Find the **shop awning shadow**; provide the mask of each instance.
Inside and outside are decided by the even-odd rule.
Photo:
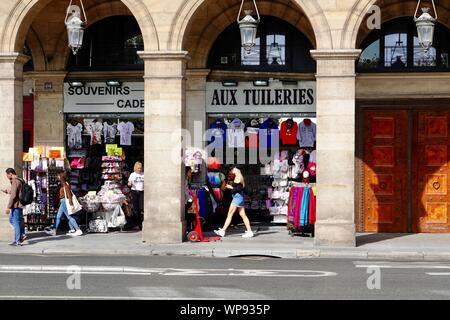
[[[411,236],[413,236],[413,234],[405,233],[371,233],[367,234],[357,234],[356,237],[356,245],[357,247],[373,243],[379,243],[385,241],[393,240],[393,239]]]

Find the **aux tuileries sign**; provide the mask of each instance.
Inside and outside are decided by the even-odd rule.
[[[94,82],[90,83],[86,83],[84,87],[74,87],[67,83],[64,84],[64,113],[143,113],[145,104],[144,101],[144,82],[125,82],[119,87],[107,86],[105,82]]]
[[[235,87],[226,87],[220,82],[207,82],[206,107],[208,113],[246,113],[261,112],[268,113],[273,112],[296,113],[316,113],[316,82],[312,81],[302,81],[292,84],[284,84],[279,81],[270,81],[267,87],[254,86],[253,82],[244,82],[240,83]]]

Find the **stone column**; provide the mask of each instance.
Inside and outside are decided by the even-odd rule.
[[[187,72],[186,95],[185,127],[188,131],[191,141],[187,141],[186,146],[189,147],[189,146],[205,150],[206,144],[203,138],[206,128],[206,85],[207,77],[210,72],[210,69],[188,69]],[[193,177],[194,182],[205,182],[206,163],[204,163],[201,168],[201,174]]]
[[[24,78],[33,80],[34,86],[34,145],[48,147],[63,147],[65,134],[64,123],[64,116],[63,112],[64,106],[63,94],[64,88],[64,82],[67,72],[63,71],[61,72],[58,71],[54,72],[31,72],[24,75]]]
[[[22,165],[23,133],[23,81],[22,77],[24,64],[29,58],[18,53],[0,53],[0,97],[1,97],[0,110],[0,189],[9,188],[10,184],[5,175],[5,170],[9,167],[15,168],[19,175],[21,174]],[[13,230],[9,223],[8,217],[5,213],[6,206],[8,199],[7,195],[0,193],[0,241],[11,241],[14,239],[13,234]]]
[[[144,59],[145,65],[145,146],[144,157],[145,183],[143,239],[147,244],[180,243],[184,240],[186,226],[184,216],[184,165],[181,160],[182,151],[180,130],[183,129],[183,115],[185,111],[185,80],[187,52],[157,51],[153,52],[139,52],[140,56]]]
[[[360,56],[360,50],[312,50],[311,54],[317,62],[317,173],[317,221],[315,229],[315,245],[345,246],[355,246],[355,224],[354,220],[355,208],[354,177],[355,173],[355,60]]]

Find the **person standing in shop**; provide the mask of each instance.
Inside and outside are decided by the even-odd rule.
[[[55,222],[53,228],[46,228],[45,231],[49,236],[55,236],[61,221],[62,216],[65,215],[69,223],[70,230],[66,235],[75,237],[80,236],[83,234],[75,219],[69,214],[67,207],[66,198],[69,200],[69,205],[73,207],[72,198],[73,194],[65,171],[58,172],[58,178],[60,183],[59,192],[59,207]]]
[[[251,229],[250,222],[245,212],[244,203],[244,193],[245,181],[243,176],[241,172],[238,168],[233,168],[231,172],[235,177],[233,182],[231,184],[227,184],[226,187],[232,191],[232,201],[228,213],[228,215],[223,227],[219,229],[214,231],[218,236],[224,237],[227,229],[231,224],[234,213],[237,211],[243,220],[246,230],[242,237],[245,238],[250,238],[254,236],[254,234]]]
[[[20,201],[20,195],[22,191],[23,183],[18,177],[15,170],[9,167],[6,171],[6,177],[10,180],[11,184],[11,190],[1,190],[5,193],[10,195],[10,196],[5,213],[9,216],[9,220],[15,231],[15,237],[14,241],[9,245],[17,246],[21,246],[26,239],[24,227],[23,214],[23,207]]]
[[[129,177],[128,181],[128,185],[131,189],[131,194],[133,206],[133,220],[134,228],[137,229],[142,230],[142,225],[141,212],[143,211],[144,193],[144,177],[143,166],[141,162],[136,162],[134,166],[134,171]]]

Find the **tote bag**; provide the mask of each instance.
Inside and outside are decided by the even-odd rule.
[[[64,189],[65,199],[66,205],[69,215],[72,215],[82,210],[82,207],[78,200],[74,194],[72,194],[72,200],[73,206],[70,205],[70,202],[67,196],[65,188]]]

